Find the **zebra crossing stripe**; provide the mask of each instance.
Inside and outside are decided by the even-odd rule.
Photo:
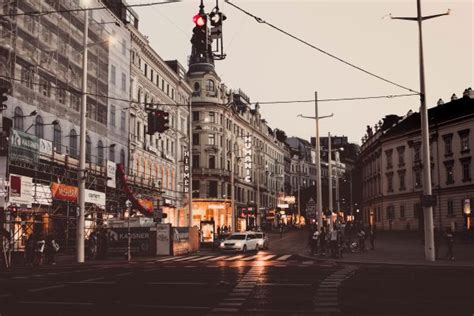
[[[218,257],[207,260],[208,261],[215,261],[220,260],[225,258],[229,258],[228,257],[227,255],[222,255],[224,256],[218,256]]]
[[[238,255],[236,256],[235,256],[225,259],[227,261],[237,260],[245,256],[241,255]]]
[[[252,260],[258,258],[258,255],[253,255],[255,256],[250,256],[242,259],[242,261],[247,261]]]
[[[276,257],[276,255],[270,255],[256,259],[259,261],[264,261],[272,259],[274,257]]]
[[[173,261],[173,262],[177,262],[189,260],[190,259],[200,257],[198,256],[187,256],[183,258],[181,258],[177,257],[180,259],[174,260]]]
[[[205,257],[200,257],[195,259],[189,260],[194,262],[197,261],[205,260],[207,259],[215,257],[213,256],[203,256]]]
[[[284,255],[276,259],[278,261],[284,261],[288,259],[288,258],[292,256],[290,255]]]
[[[163,259],[156,260],[156,262],[162,262],[169,261],[177,258],[175,257],[167,257]]]

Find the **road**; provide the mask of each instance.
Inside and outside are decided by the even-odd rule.
[[[44,266],[36,269],[20,268],[0,272],[0,312],[1,316],[34,314],[43,315],[135,315],[149,313],[158,313],[164,315],[210,315],[233,314],[256,315],[472,315],[474,308],[472,304],[474,277],[473,268],[450,268],[422,266],[337,264],[330,261],[311,260],[292,253],[282,253],[277,240],[272,237],[273,250],[243,255],[235,254],[204,253],[179,257],[168,257],[149,259],[132,263],[110,261],[80,265],[63,263],[56,266]]]

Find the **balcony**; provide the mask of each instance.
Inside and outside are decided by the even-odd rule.
[[[230,171],[222,169],[201,168],[193,168],[193,174],[196,174],[206,176],[229,177],[230,175]]]

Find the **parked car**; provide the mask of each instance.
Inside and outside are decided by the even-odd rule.
[[[256,232],[255,234],[258,241],[259,247],[259,249],[263,249],[265,250],[269,248],[269,241],[268,237],[265,233],[261,232]]]
[[[215,238],[214,245],[215,248],[219,248],[220,244],[224,241],[231,236],[231,233],[223,233],[219,235]]]
[[[247,251],[254,250],[258,252],[261,248],[259,244],[258,239],[255,234],[256,233],[250,232],[245,232],[243,233],[235,233],[230,236],[225,240],[220,243],[219,248],[222,251],[240,251],[245,254]]]

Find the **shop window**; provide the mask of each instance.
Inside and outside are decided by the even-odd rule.
[[[91,162],[92,147],[92,143],[90,138],[87,134],[86,139],[86,162]]]
[[[200,181],[198,180],[193,180],[192,183],[192,194],[193,198],[199,198],[199,193],[201,188],[200,187]]]
[[[61,153],[62,151],[62,143],[61,139],[62,137],[62,133],[61,128],[59,124],[55,124],[57,125],[54,125],[53,134],[53,145],[55,149],[56,152]]]
[[[209,169],[215,169],[216,167],[216,161],[215,156],[209,156]]]
[[[73,128],[70,132],[69,137],[69,152],[72,157],[77,158],[78,156],[78,146],[77,144],[78,140],[78,136],[75,130]]]

